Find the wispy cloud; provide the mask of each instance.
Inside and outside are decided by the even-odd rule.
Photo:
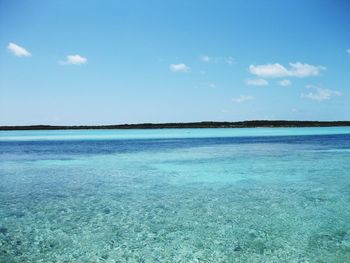
[[[7,47],[9,51],[13,53],[15,56],[20,57],[27,57],[31,56],[31,53],[29,52],[24,48],[14,43],[10,42]]]
[[[173,72],[189,72],[190,70],[190,69],[186,64],[182,63],[178,64],[171,64],[170,66],[170,70]]]
[[[233,98],[232,101],[238,103],[240,103],[252,100],[254,99],[254,97],[249,95],[242,95],[236,98]]]
[[[201,57],[200,55],[200,60],[204,62],[208,62],[212,59],[207,55],[202,55]]]
[[[210,83],[207,85],[211,88],[216,88],[216,84],[214,83]]]
[[[310,90],[312,90],[305,94],[303,92],[301,95],[302,98],[304,98],[321,102],[327,100],[331,99],[331,97],[336,96],[340,96],[344,95],[340,92],[335,90],[321,88],[317,86],[311,85],[307,85],[306,88]]]
[[[70,55],[66,56],[66,60],[65,61],[61,61],[60,64],[64,65],[68,64],[75,65],[79,65],[86,64],[87,62],[87,58],[85,57],[83,57],[77,54],[75,55]]]
[[[298,77],[300,78],[319,75],[321,71],[327,69],[322,66],[317,66],[308,64],[304,64],[300,62],[294,63],[289,63],[289,69],[278,63],[272,64],[254,65],[250,65],[249,68],[250,73],[256,75],[260,77],[270,78],[289,77]]]
[[[235,62],[234,58],[232,57],[226,57],[225,60],[226,63],[230,65],[234,64]]]
[[[348,50],[347,48],[347,53],[350,54],[350,47]]]
[[[277,83],[281,86],[290,86],[292,84],[290,80],[286,79],[284,79],[280,81]]]
[[[205,62],[220,63],[225,63],[229,65],[231,65],[235,63],[235,62],[234,58],[230,56],[226,57],[219,57],[213,56],[203,55],[199,57],[201,61]]]
[[[256,86],[264,86],[269,85],[268,81],[267,81],[264,79],[248,79],[247,81],[246,79],[246,83],[247,85]]]

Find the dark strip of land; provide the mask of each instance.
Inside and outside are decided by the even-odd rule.
[[[342,126],[350,126],[350,121],[297,121],[275,120],[272,121],[268,120],[251,120],[253,121],[230,122],[213,122],[209,121],[199,122],[177,123],[153,123],[131,124],[107,125],[99,125],[93,126],[89,125],[71,126],[63,126],[41,125],[17,126],[0,126],[0,130],[68,130],[91,129],[153,129],[176,128],[247,128],[270,127],[319,127]]]

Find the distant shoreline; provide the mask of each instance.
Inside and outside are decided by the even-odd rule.
[[[17,130],[70,130],[93,129],[159,129],[174,128],[178,129],[189,128],[264,128],[303,127],[321,127],[344,126],[350,126],[350,121],[292,121],[278,120],[274,121],[262,120],[254,120],[250,121],[230,122],[215,122],[207,121],[199,122],[177,123],[152,123],[130,124],[108,125],[82,125],[68,126],[46,125],[38,125],[16,126],[0,126],[0,130],[4,131]]]

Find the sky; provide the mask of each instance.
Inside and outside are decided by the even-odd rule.
[[[84,1],[58,0],[0,0],[0,125],[29,125],[40,124],[63,125],[87,125],[160,122],[267,120],[350,120],[350,2],[346,0],[226,0],[219,1],[199,0],[169,0],[129,1],[107,0]]]

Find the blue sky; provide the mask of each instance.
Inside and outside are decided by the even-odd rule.
[[[272,1],[248,0],[224,1],[72,1],[68,0],[34,1],[0,0],[0,125],[56,124],[60,125],[85,124],[107,124],[153,122],[224,121],[259,119],[322,120],[350,120],[350,3],[345,0]]]

